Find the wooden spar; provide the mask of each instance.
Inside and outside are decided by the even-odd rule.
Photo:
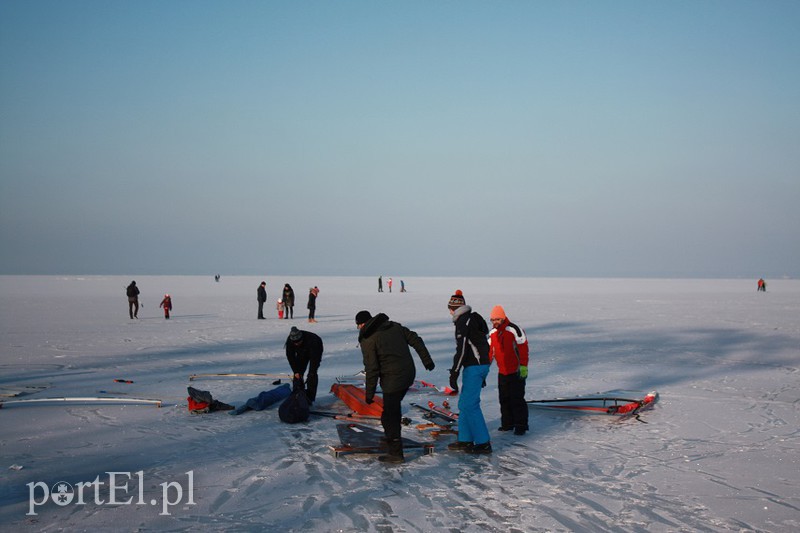
[[[161,407],[163,401],[156,399],[124,398],[110,397],[52,397],[50,398],[39,398],[4,401],[0,401],[0,408],[9,405],[25,403],[39,403],[62,402],[87,403],[117,403],[140,404],[153,404],[157,407]]]
[[[287,374],[251,373],[204,373],[202,374],[193,374],[188,377],[190,381],[201,378],[225,378],[229,377],[250,378],[279,379],[292,379],[294,376]]]

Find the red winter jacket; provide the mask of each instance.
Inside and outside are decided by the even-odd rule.
[[[528,366],[529,356],[528,342],[524,331],[518,326],[505,319],[500,325],[490,331],[489,346],[489,352],[490,358],[496,360],[499,374],[506,375],[516,374],[521,366]]]

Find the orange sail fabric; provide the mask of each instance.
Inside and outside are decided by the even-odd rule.
[[[381,397],[376,395],[372,404],[367,404],[365,399],[366,393],[365,389],[357,387],[351,384],[346,384],[334,383],[331,388],[331,392],[343,401],[349,407],[355,412],[362,415],[379,416],[383,413],[383,402]]]

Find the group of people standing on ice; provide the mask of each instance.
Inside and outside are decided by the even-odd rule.
[[[490,438],[480,406],[480,393],[485,384],[492,361],[496,361],[498,368],[498,386],[501,415],[500,431],[514,431],[514,435],[524,435],[528,430],[528,409],[524,398],[529,356],[528,342],[524,330],[509,320],[502,306],[498,305],[493,308],[490,315],[492,330],[488,329],[485,319],[467,304],[462,291],[456,291],[447,304],[455,326],[456,351],[450,373],[450,387],[458,391],[458,379],[463,370],[462,385],[459,400],[459,439],[450,445],[449,449],[465,451],[469,453],[492,453]]]
[[[290,283],[285,283],[281,298],[277,299],[276,308],[280,319],[292,319],[295,302],[295,295]],[[139,298],[140,292],[135,280],[126,287],[126,294],[129,306],[129,315],[131,319],[137,319],[140,306]],[[320,291],[319,287],[315,286],[309,289],[309,293],[307,306],[309,323],[315,323],[316,301]],[[258,306],[257,319],[261,320],[265,319],[264,312],[264,306],[267,301],[266,281],[262,281],[257,289],[257,298]],[[172,299],[167,292],[159,305],[164,311],[165,319],[169,319],[172,308]],[[219,282],[219,275],[215,275],[215,281]]]
[[[458,289],[450,298],[447,305],[455,328],[455,352],[450,370],[450,387],[459,394],[458,439],[448,446],[449,450],[474,454],[492,454],[491,438],[481,407],[481,394],[493,360],[498,363],[498,388],[501,417],[499,431],[513,431],[515,435],[524,435],[529,429],[525,387],[528,374],[529,350],[527,338],[523,329],[509,320],[502,306],[497,305],[492,308],[490,316],[491,330],[482,316],[468,305],[462,292]],[[409,347],[416,351],[426,370],[433,371],[435,364],[423,340],[417,333],[379,313],[374,316],[365,309],[354,315],[366,378],[366,402],[371,403],[380,384],[384,406],[381,419],[388,452],[378,458],[383,462],[402,463],[404,459],[401,437],[402,401],[416,379],[416,368]],[[308,400],[313,403],[316,397],[319,369],[324,348],[322,340],[317,334],[292,327],[285,344],[286,356],[295,378],[303,384]],[[279,319],[293,319],[294,291],[287,282],[278,303]],[[137,318],[139,289],[133,280],[127,289],[130,317]],[[267,302],[266,281],[257,287],[258,319],[264,319],[263,306]],[[316,322],[314,315],[319,288],[315,286],[309,289],[309,323]],[[168,294],[161,303],[167,319],[172,305]]]
[[[509,320],[502,306],[496,305],[490,313],[491,330],[482,316],[467,305],[462,291],[458,290],[450,297],[447,305],[454,323],[456,347],[450,372],[450,387],[459,394],[458,439],[448,446],[449,450],[473,454],[492,454],[491,438],[481,407],[481,394],[493,360],[498,364],[498,386],[501,415],[500,431],[513,431],[515,435],[524,435],[528,430],[528,409],[524,396],[528,371],[529,351],[527,338],[523,329]],[[354,315],[365,373],[365,402],[373,403],[378,386],[382,390],[383,408],[381,417],[387,453],[378,457],[381,462],[404,463],[401,432],[402,402],[416,378],[416,367],[410,349],[416,351],[425,369],[432,372],[436,366],[422,338],[415,332],[381,313],[374,316],[366,309]],[[292,327],[285,345],[287,358],[295,379],[303,384],[308,400],[313,403],[316,397],[319,370],[323,352],[323,343],[318,334]]]
[[[293,289],[289,283],[286,283],[283,288],[282,294],[275,304],[279,319],[293,319],[293,313],[295,302],[295,294]],[[309,293],[307,306],[309,323],[316,323],[315,315],[316,307],[316,300],[320,291],[318,287],[314,286],[309,289]],[[265,319],[263,312],[263,306],[267,301],[266,282],[262,281],[257,290],[258,312],[258,319]]]
[[[140,305],[139,298],[140,291],[134,279],[126,288],[126,295],[128,299],[130,319],[138,319],[138,312]],[[171,297],[167,292],[159,305],[164,311],[165,319],[169,319],[172,308],[172,302]]]
[[[459,290],[452,295],[447,304],[455,327],[456,350],[450,370],[450,387],[459,392],[458,380],[461,376],[459,403],[458,439],[447,447],[451,450],[473,454],[492,454],[491,439],[480,404],[480,398],[492,361],[497,361],[499,398],[501,411],[501,424],[498,431],[514,431],[514,435],[524,435],[528,430],[528,409],[524,398],[529,356],[528,341],[523,329],[510,321],[501,305],[495,306],[490,315],[491,331],[482,316],[467,305],[463,293]],[[355,315],[366,376],[366,402],[371,403],[379,384],[383,394],[384,409],[381,418],[388,453],[379,457],[382,462],[403,463],[404,459],[400,430],[401,426],[401,402],[416,378],[416,369],[409,347],[416,351],[426,370],[433,371],[435,364],[423,340],[417,333],[391,320],[383,313],[374,316],[364,309]]]
[[[378,282],[378,292],[383,292],[383,277],[379,275]],[[392,291],[393,281],[391,277],[387,278],[387,286],[391,294]],[[404,280],[400,280],[401,287],[400,292],[406,292]]]

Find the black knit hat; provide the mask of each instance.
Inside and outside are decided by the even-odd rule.
[[[369,311],[363,310],[357,313],[355,317],[355,321],[357,325],[363,324],[370,320],[372,316]]]
[[[448,308],[454,310],[460,307],[465,305],[465,299],[461,290],[456,290],[454,294],[451,297],[448,303]]]
[[[290,331],[289,338],[292,342],[297,342],[301,340],[302,338],[302,333],[297,327],[293,326]]]

